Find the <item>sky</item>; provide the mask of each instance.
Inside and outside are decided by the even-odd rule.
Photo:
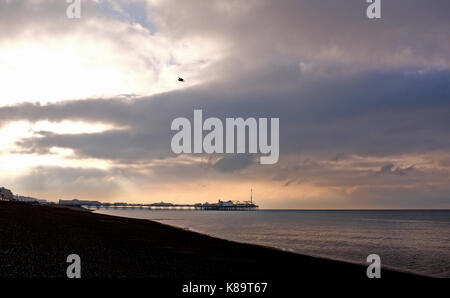
[[[450,208],[450,17],[450,2],[445,0],[410,0],[382,1],[382,19],[367,19],[365,0],[246,0],[175,1],[165,0],[82,0],[80,19],[67,19],[67,2],[58,0],[0,0],[0,184],[19,194],[54,201],[73,198],[104,201],[195,203],[222,200],[249,200],[251,187],[254,200],[263,208],[348,209],[377,208]],[[271,165],[260,164],[258,154],[174,154],[171,150],[171,121],[178,117],[192,118],[194,109],[202,109],[205,117],[280,118],[280,159]]]

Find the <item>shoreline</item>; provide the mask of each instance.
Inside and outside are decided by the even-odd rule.
[[[151,222],[156,222],[161,224],[167,226],[202,235],[221,240],[230,241],[239,244],[243,244],[252,245],[265,248],[298,255],[325,260],[361,266],[367,268],[368,264],[362,262],[358,262],[346,259],[334,258],[322,255],[305,254],[297,251],[291,248],[266,245],[262,244],[247,242],[240,241],[221,237],[188,227],[186,228],[179,226],[168,224],[159,220],[151,219],[141,219],[143,220],[147,220]],[[417,276],[425,278],[442,278],[442,277],[430,275],[426,275],[410,270],[384,265],[381,267],[385,270]],[[88,209],[80,207],[81,209],[85,209],[89,212],[91,212],[94,214],[98,214],[118,217],[121,218],[140,219],[139,218],[115,215],[111,215],[98,212],[94,209]],[[260,210],[253,210],[252,212],[258,211],[275,210],[293,210],[297,211],[297,209],[258,209]],[[329,210],[310,210],[298,209],[302,211],[331,211]],[[188,210],[194,212],[202,212],[204,211],[192,210]],[[179,210],[176,209],[168,211],[186,211],[184,210]],[[344,211],[342,210],[330,210],[333,211]],[[343,210],[346,211],[355,211],[353,210]],[[367,209],[371,211],[373,210]]]
[[[313,257],[266,246],[237,242],[219,238],[145,219],[137,219],[100,214],[73,208],[37,205],[14,202],[0,202],[0,278],[66,278],[66,259],[69,254],[77,254],[81,257],[83,278],[139,278],[189,279],[280,280],[318,279],[331,278],[366,279],[366,266],[323,258]],[[412,273],[391,270],[382,267],[382,278],[397,279],[424,278],[428,277]]]

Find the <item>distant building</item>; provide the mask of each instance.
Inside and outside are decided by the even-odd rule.
[[[127,206],[128,204],[129,203],[121,202],[117,202],[112,204],[115,206]]]
[[[150,206],[163,207],[173,206],[173,204],[171,203],[159,202],[161,203],[156,203],[150,204]]]
[[[9,201],[16,201],[32,203],[46,204],[50,204],[49,203],[48,201],[35,198],[26,196],[16,195],[13,194],[12,191],[4,187],[0,187],[0,200]]]
[[[100,206],[101,204],[101,202],[95,201],[91,201],[74,199],[72,200],[59,200],[59,205],[74,206],[80,206],[87,205],[96,206]]]
[[[234,202],[230,200],[228,201],[223,201],[219,200],[218,203],[209,203],[207,202],[203,204],[196,204],[193,206],[197,209],[204,210],[251,210],[256,209],[259,207],[252,202],[253,201],[241,203],[238,201],[234,201]]]
[[[230,207],[234,206],[234,204],[231,200],[227,201],[223,201],[219,200],[218,205],[219,206]]]
[[[32,203],[47,204],[48,202],[49,201],[43,200],[42,200],[31,197],[16,195],[14,197],[16,201],[27,202]]]

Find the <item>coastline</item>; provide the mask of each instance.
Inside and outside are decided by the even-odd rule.
[[[82,278],[130,278],[195,279],[273,280],[314,279],[335,278],[352,279],[366,279],[366,267],[361,265],[303,255],[274,248],[225,240],[149,220],[120,217],[94,213],[72,208],[36,205],[14,202],[0,202],[0,278],[66,278],[66,257],[71,254],[78,254],[82,261]],[[382,269],[382,279],[424,278],[423,276],[386,269]]]

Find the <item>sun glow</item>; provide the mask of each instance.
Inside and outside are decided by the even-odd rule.
[[[109,55],[99,56],[93,53],[108,52],[106,45],[98,44],[92,49],[89,44],[81,44],[75,40],[67,38],[57,44],[49,40],[34,44],[25,42],[17,42],[13,45],[3,46],[0,51],[3,58],[0,67],[0,79],[2,83],[2,105],[26,101],[54,102],[66,99],[72,99],[119,94],[128,92],[130,87],[121,75],[120,70],[114,67]]]
[[[0,173],[0,177],[10,177],[22,174],[31,168],[43,165],[48,166],[77,167],[107,169],[111,166],[107,161],[94,159],[83,159],[75,156],[73,150],[65,148],[54,147],[50,148],[49,154],[31,154],[27,152],[21,152],[16,143],[22,139],[33,137],[39,137],[38,133],[44,131],[61,134],[88,133],[101,132],[112,128],[110,125],[95,123],[94,124],[82,122],[70,121],[55,122],[41,121],[34,123],[26,121],[16,121],[8,124],[0,129]]]

